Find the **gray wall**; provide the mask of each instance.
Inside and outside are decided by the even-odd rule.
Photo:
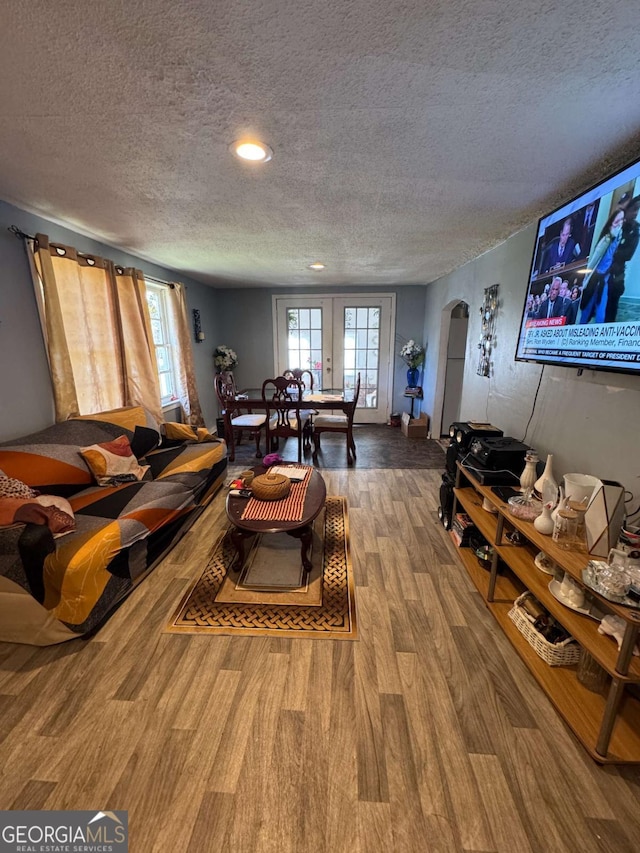
[[[347,293],[381,293],[396,292],[396,320],[394,352],[398,353],[403,343],[411,337],[422,344],[423,321],[425,309],[426,288],[422,286],[391,287],[348,287],[336,291],[320,287],[294,290],[285,288],[261,289],[218,290],[222,338],[213,344],[227,344],[237,352],[239,361],[234,373],[239,387],[260,387],[269,372],[273,373],[274,365],[273,353],[274,349],[272,313],[272,296],[292,292],[310,295],[321,293],[340,295]],[[402,395],[406,385],[406,364],[397,356],[394,363],[394,392],[392,409],[409,410],[408,402]]]
[[[57,223],[47,220],[0,201],[0,363],[4,368],[0,373],[0,442],[46,427],[53,422],[54,412],[50,378],[24,245],[7,230],[13,224],[28,234],[45,233],[54,241],[67,243],[82,251],[99,254],[124,265],[134,266],[157,278],[182,281],[186,284],[189,310],[199,308],[206,342],[193,345],[197,383],[205,421],[212,428],[219,409],[213,386],[213,351],[218,344],[227,344],[237,351],[240,361],[235,372],[239,387],[259,387],[266,375],[273,372],[272,294],[287,293],[287,289],[214,289],[172,271],[93,240]],[[424,286],[394,288],[372,287],[349,288],[339,293],[396,292],[396,354],[407,339],[413,338],[421,343],[426,290]],[[402,395],[406,382],[406,367],[398,356],[394,365],[394,390],[393,409],[409,409]],[[326,288],[318,287],[304,290],[305,294],[326,292]]]
[[[80,250],[101,255],[123,265],[134,266],[155,277],[165,280],[177,280],[185,283],[190,314],[193,307],[200,310],[205,342],[193,345],[196,376],[205,422],[214,427],[217,410],[217,403],[213,387],[213,349],[219,337],[218,298],[215,290],[176,273],[120,251],[0,201],[0,366],[0,442],[46,427],[53,422],[54,412],[50,378],[27,259],[23,243],[7,230],[13,224],[28,234],[45,233],[54,241],[63,242]]]
[[[640,401],[640,377],[586,370],[579,378],[575,369],[545,366],[535,411],[526,430],[541,370],[539,365],[516,363],[513,359],[536,229],[532,226],[462,268],[426,287],[397,287],[395,351],[409,338],[428,343],[423,382],[425,397],[423,409],[431,415],[435,434],[441,429],[443,373],[446,366],[448,318],[451,307],[462,299],[470,305],[470,313],[460,418],[490,421],[515,437],[535,447],[542,456],[554,452],[556,476],[573,470],[619,481],[636,496],[640,496],[640,466],[636,450]],[[287,292],[282,289],[216,290],[83,236],[73,231],[0,201],[0,440],[7,440],[47,426],[54,420],[50,380],[28,267],[21,242],[6,230],[13,223],[28,233],[41,232],[84,251],[98,253],[162,279],[185,281],[190,309],[199,307],[206,341],[194,347],[196,377],[206,423],[211,426],[219,409],[214,395],[212,352],[217,344],[226,343],[237,350],[240,361],[236,372],[239,385],[256,386],[273,368],[272,293]],[[500,300],[492,378],[476,376],[480,323],[479,310],[485,286],[500,283]],[[406,381],[406,367],[396,358],[393,408],[403,411],[409,407],[402,394]],[[392,289],[362,287],[340,292],[388,291]],[[313,288],[304,293],[324,292],[324,288]]]
[[[527,428],[543,366],[513,361],[535,237],[535,227],[531,226],[489,252],[429,286],[427,290],[424,334],[429,343],[425,373],[425,409],[434,415],[434,429],[443,410],[438,391],[441,375],[440,352],[446,345],[447,316],[451,305],[462,299],[470,305],[469,325],[460,419],[487,421],[504,430],[505,435],[526,440],[544,459],[548,453],[554,454],[554,472],[557,478],[565,473],[577,472],[620,481],[636,497],[629,505],[636,509],[640,495],[638,449],[638,422],[640,414],[640,377],[586,370],[578,377],[578,370],[545,365],[533,418]],[[493,375],[487,378],[476,375],[480,329],[479,311],[485,288],[500,283]]]

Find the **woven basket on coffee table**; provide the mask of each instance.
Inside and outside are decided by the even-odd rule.
[[[283,475],[273,472],[267,472],[266,474],[255,477],[251,483],[251,487],[254,497],[260,500],[279,500],[288,496],[291,488],[291,482],[289,478]]]

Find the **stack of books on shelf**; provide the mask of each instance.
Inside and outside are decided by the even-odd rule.
[[[469,547],[469,540],[472,535],[478,532],[470,517],[465,512],[459,512],[455,514],[452,522],[451,533],[454,540],[459,547]]]

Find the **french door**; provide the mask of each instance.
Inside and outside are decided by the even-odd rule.
[[[348,390],[355,387],[357,374],[361,374],[361,387],[356,422],[380,423],[387,422],[391,407],[393,372],[392,329],[395,322],[395,294],[364,294],[344,297],[323,296],[273,296],[274,340],[274,361],[278,374],[289,368],[298,367],[311,370],[314,376],[314,388]]]

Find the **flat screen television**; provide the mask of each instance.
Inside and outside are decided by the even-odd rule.
[[[537,234],[516,350],[516,360],[582,368],[611,370],[640,374],[640,230],[640,159],[539,220]]]

